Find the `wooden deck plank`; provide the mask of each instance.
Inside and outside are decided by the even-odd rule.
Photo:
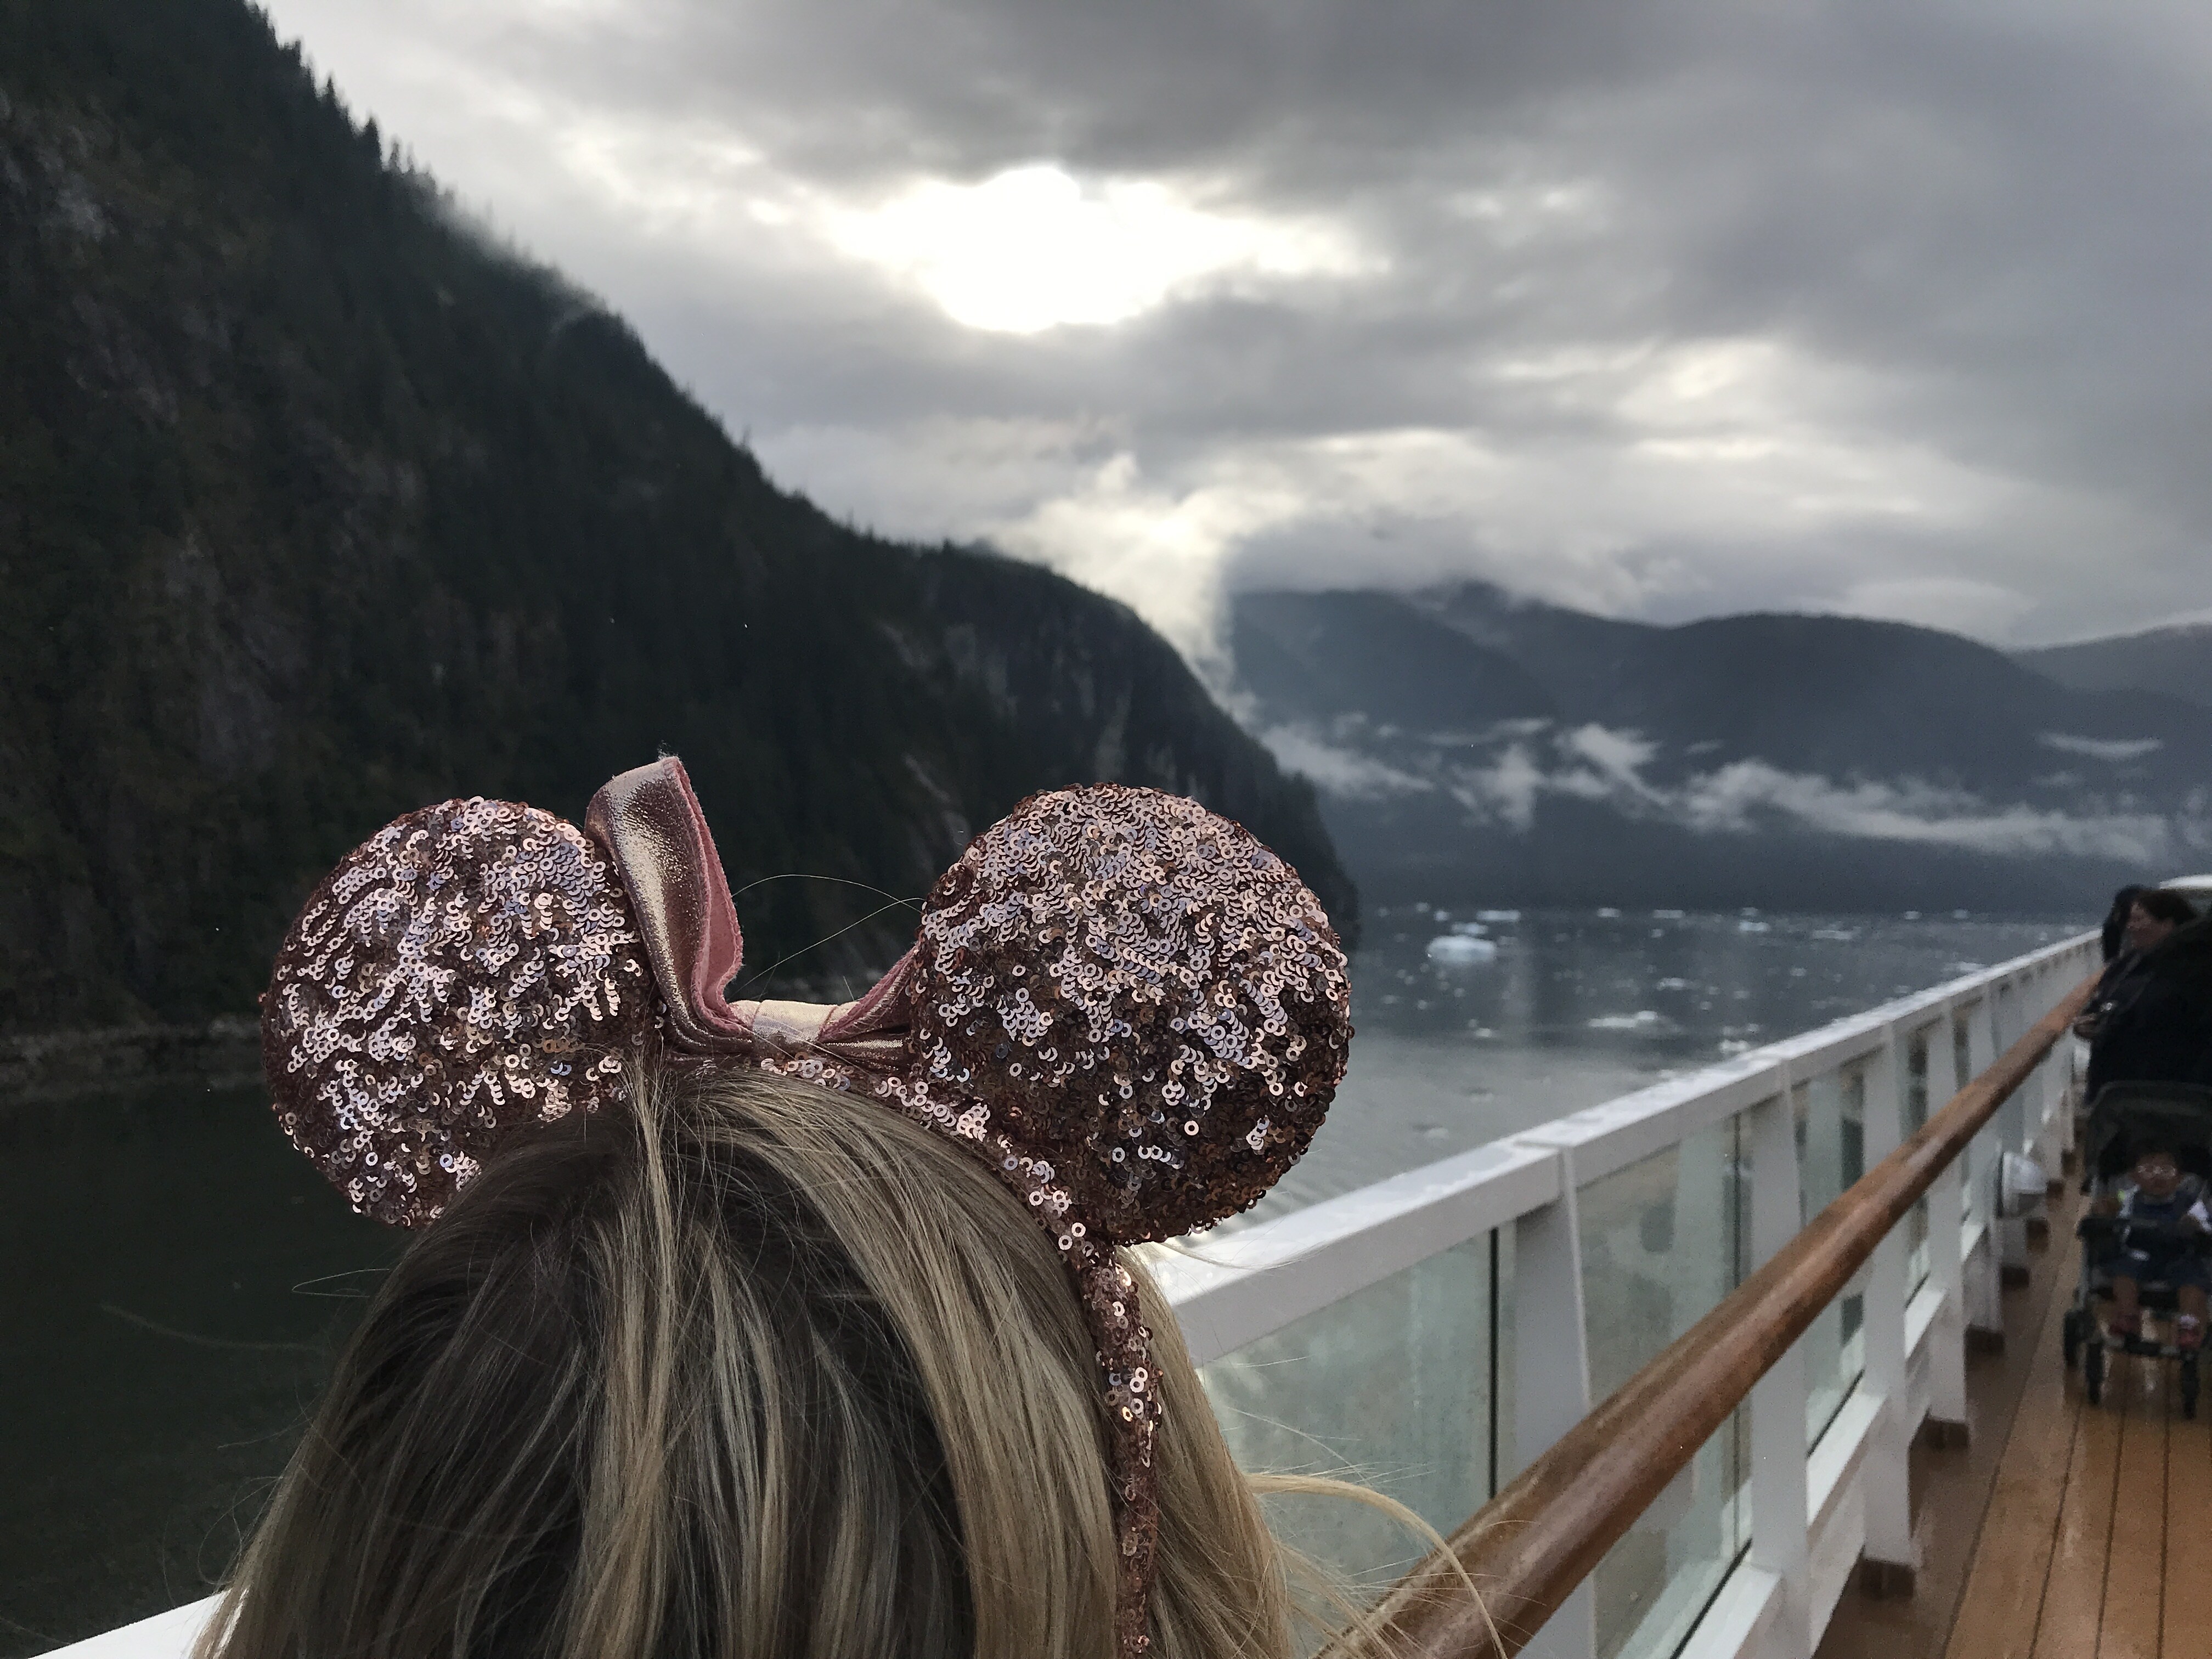
[[[2074,1422],[2071,1451],[2057,1532],[2033,1650],[2036,1659],[2079,1659],[2095,1652],[2106,1589],[2114,1491],[2119,1471],[2122,1427],[2118,1415],[2111,1410],[2079,1407]],[[2079,1403],[2078,1384],[2070,1377],[2065,1380],[2069,1395]]]
[[[2154,1359],[2136,1359],[2115,1370],[2107,1400],[2119,1419],[2120,1458],[2112,1516],[2110,1552],[2097,1659],[2159,1659],[2167,1495],[2168,1362]]]
[[[2212,1427],[2202,1417],[2194,1422],[2176,1418],[2169,1423],[2166,1548],[2161,1632],[2163,1659],[2200,1659],[2212,1645]]]
[[[2072,1273],[2067,1270],[2048,1306],[2022,1396],[1983,1518],[1975,1558],[1953,1626],[1945,1659],[2027,1659],[2033,1650],[2071,1458],[2073,1420],[2079,1407],[2075,1391],[2069,1386],[2062,1352],[2062,1322],[2070,1303]]]

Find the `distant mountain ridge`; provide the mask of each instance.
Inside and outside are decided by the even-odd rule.
[[[2212,711],[2212,621],[2169,625],[2122,635],[2014,652],[2014,660],[2063,685],[2082,690],[2147,690],[2181,698]]]
[[[974,833],[1033,789],[1108,778],[1185,792],[1244,822],[1295,864],[1348,933],[1358,903],[1304,781],[1287,776],[1133,612],[1042,570],[969,550],[906,546],[854,532],[773,483],[601,306],[462,228],[429,181],[402,168],[242,0],[0,0],[0,1032],[250,1012],[276,941],[307,889],[341,854],[397,813],[454,793],[524,798],[574,817],[607,775],[672,750],[690,765],[739,896],[750,973],[839,990],[912,938],[910,905]]]
[[[1364,888],[1376,899],[1494,897],[1502,902],[2049,909],[2091,903],[2118,881],[2212,861],[2212,722],[2203,707],[2154,690],[2064,686],[1989,646],[1929,629],[1827,615],[1739,615],[1669,627],[1598,617],[1468,581],[1408,594],[1252,592],[1232,600],[1229,633],[1243,706],[1278,754],[1322,787],[1324,814]]]

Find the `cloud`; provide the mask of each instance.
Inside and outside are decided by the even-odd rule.
[[[1431,781],[1399,769],[1352,749],[1334,744],[1308,730],[1292,726],[1279,726],[1261,732],[1261,740],[1287,769],[1304,775],[1328,793],[1348,799],[1373,799],[1431,792],[1436,787]]]
[[[1995,854],[2094,854],[2152,866],[2164,860],[2175,843],[2165,817],[2151,813],[2117,813],[2082,816],[2022,805],[1995,806],[1964,791],[1943,789],[1914,780],[1838,783],[1820,776],[1785,772],[1759,761],[1741,761],[1692,780],[1674,796],[1681,821],[1701,830],[1740,833],[1754,830],[1769,818],[1811,830],[1862,839],[1942,846]]]
[[[2143,757],[2163,748],[2163,741],[2156,738],[2105,739],[2047,732],[2039,734],[2038,742],[2053,750],[2117,763]]]
[[[1412,585],[1463,573],[1605,611],[1667,620],[1744,608],[1827,608],[2034,641],[2151,623],[2212,604],[2202,542],[2212,489],[2196,440],[2212,329],[2207,316],[2212,11],[2172,0],[1988,9],[1686,0],[1623,12],[1581,0],[1531,8],[1425,0],[1376,11],[1207,0],[1131,10],[974,0],[273,0],[275,21],[468,203],[623,312],[670,368],[787,479],[888,533],[992,538],[1127,599],[1201,654],[1221,585]]]
[[[2075,812],[2020,804],[1992,803],[1971,792],[1911,778],[1841,781],[1751,759],[1731,762],[1662,787],[1644,776],[1659,748],[1640,734],[1591,725],[1508,739],[1482,764],[1431,756],[1433,781],[1411,764],[1393,765],[1298,727],[1278,727],[1264,739],[1283,763],[1340,798],[1371,800],[1445,787],[1474,820],[1528,833],[1545,797],[1562,797],[1607,805],[1626,816],[1668,822],[1705,835],[1748,835],[1781,830],[1961,849],[1995,855],[2093,854],[2154,867],[2208,840],[2204,799],[2193,799],[2178,817],[2142,811]]]

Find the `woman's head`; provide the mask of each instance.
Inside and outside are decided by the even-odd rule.
[[[237,1656],[342,1650],[374,1656],[731,1655],[1111,1655],[1115,1551],[1108,1446],[1091,1337],[1054,1243],[976,1159],[880,1104],[751,1072],[694,1066],[637,1073],[631,1111],[570,1118],[504,1152],[412,1248],[375,1297],[242,1565],[221,1652]],[[1226,1452],[1164,1309],[1152,1308],[1156,1365],[1166,1408],[1158,1442],[1162,1528],[1150,1620],[1160,1659],[1286,1652],[1290,1612],[1281,1559]]]
[[[2196,910],[2181,894],[2166,889],[2148,888],[2139,890],[2130,902],[2124,935],[2127,947],[2137,951],[2148,950],[2160,943],[2178,927],[2197,920]]]

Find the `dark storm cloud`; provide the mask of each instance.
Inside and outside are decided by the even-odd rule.
[[[1135,600],[1196,647],[1216,581],[1413,582],[1463,571],[1601,607],[1668,617],[1771,604],[1863,610],[2033,639],[2132,624],[2212,604],[2206,374],[2212,360],[2212,14],[2197,6],[1466,5],[890,3],[387,3],[372,23],[337,0],[279,0],[276,21],[465,195],[635,318],[676,374],[825,504],[896,532],[990,536]],[[1093,262],[1045,263],[1009,297],[963,238],[972,210],[975,239],[1083,234],[1093,218],[1143,246],[1090,301]],[[1009,170],[1050,167],[1091,220],[1042,194],[1001,185]]]

